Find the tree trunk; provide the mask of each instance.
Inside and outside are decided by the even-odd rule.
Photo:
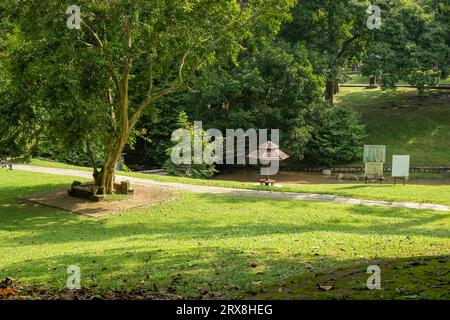
[[[370,87],[376,87],[377,85],[377,78],[375,76],[371,76],[370,79]]]
[[[99,189],[98,194],[112,194],[114,190],[115,171],[117,163],[119,162],[125,145],[129,138],[129,130],[125,131],[127,132],[122,132],[115,142],[113,141],[105,153],[105,161],[103,166],[100,172],[94,173],[95,182]]]
[[[98,194],[112,194],[114,190],[114,180],[115,164],[113,165],[111,161],[111,159],[107,160],[105,158],[105,163],[102,169],[98,174],[95,180],[96,180],[96,184],[99,188]]]
[[[333,103],[334,99],[335,89],[336,91],[336,85],[334,80],[327,80],[326,84],[325,97],[326,99],[332,103]]]
[[[340,87],[338,82],[336,82],[334,86],[334,94],[338,94],[340,91]]]

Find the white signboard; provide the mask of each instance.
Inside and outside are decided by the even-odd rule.
[[[393,156],[392,167],[392,177],[409,177],[410,157],[409,155],[395,155]]]

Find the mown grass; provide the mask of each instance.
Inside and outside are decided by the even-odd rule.
[[[393,201],[428,203],[450,205],[450,186],[407,185],[406,186],[387,184],[382,185],[376,184],[336,184],[284,185],[281,187],[267,187],[252,183],[217,180],[196,179],[181,177],[151,175],[133,172],[121,172],[117,175],[146,179],[161,182],[179,183],[206,186],[211,186],[255,190],[283,192],[308,193],[331,194],[339,196],[365,199],[370,200]],[[56,163],[33,159],[29,164],[44,167],[52,167]],[[89,172],[90,168],[76,167],[69,165],[65,166],[64,164],[58,163],[55,168],[77,169]]]
[[[357,75],[350,75],[350,79],[345,83],[349,84],[369,84],[369,77],[366,77],[359,74],[355,74]],[[446,79],[442,79],[438,82],[441,84],[450,84],[450,77]],[[406,84],[408,83],[402,81],[397,84],[402,85]]]
[[[342,88],[341,92],[337,97],[337,104],[351,107],[361,114],[361,120],[366,126],[367,136],[365,144],[380,144],[387,145],[387,159],[388,165],[392,160],[392,155],[396,154],[400,155],[407,154],[411,155],[411,165],[430,167],[450,167],[450,93],[443,90],[439,93],[433,91],[429,96],[421,97],[417,95],[417,90],[406,88],[397,89],[396,92],[377,89],[351,88]]]
[[[68,266],[77,265],[81,268],[82,286],[99,290],[121,289],[126,290],[139,286],[151,290],[164,288],[188,298],[226,296],[236,291],[244,290],[257,283],[270,283],[276,280],[306,273],[311,266],[318,272],[330,272],[336,268],[368,263],[374,259],[403,258],[415,256],[448,255],[450,250],[448,231],[450,227],[450,214],[446,212],[385,208],[265,199],[248,197],[207,195],[183,193],[178,200],[157,206],[106,217],[94,219],[42,206],[16,201],[15,196],[69,185],[73,178],[17,171],[9,172],[0,170],[0,278],[11,277],[32,285],[48,284],[55,289],[64,288],[68,276],[66,272]]]

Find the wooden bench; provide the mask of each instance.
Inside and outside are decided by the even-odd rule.
[[[274,186],[276,182],[276,180],[266,179],[259,179],[260,186],[261,185],[269,186]]]

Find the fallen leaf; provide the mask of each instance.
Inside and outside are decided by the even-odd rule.
[[[0,289],[0,296],[7,296],[5,297],[9,296],[14,295],[17,293],[14,291],[6,288],[4,289]]]
[[[335,288],[335,286],[333,285],[325,285],[317,284],[317,286],[320,290],[327,291],[334,290]]]

